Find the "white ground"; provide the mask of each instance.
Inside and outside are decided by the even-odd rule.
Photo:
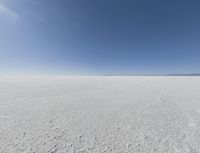
[[[0,77],[0,153],[113,153],[183,153],[200,153],[200,77],[41,77],[13,78]]]

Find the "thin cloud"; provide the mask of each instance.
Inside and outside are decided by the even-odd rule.
[[[10,22],[16,22],[19,18],[19,14],[18,14],[14,11],[2,4],[0,4],[0,21],[1,19],[6,20]]]

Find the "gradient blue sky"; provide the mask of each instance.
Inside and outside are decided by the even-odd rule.
[[[6,75],[9,74],[29,74],[52,75],[67,75],[92,74],[96,75],[113,74],[156,74],[200,72],[200,0],[0,0],[0,74]]]

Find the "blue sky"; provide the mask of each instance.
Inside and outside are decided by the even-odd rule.
[[[42,75],[82,75],[127,74],[156,74],[200,72],[200,0],[133,0],[16,0],[0,0],[0,74],[5,75],[25,74]]]

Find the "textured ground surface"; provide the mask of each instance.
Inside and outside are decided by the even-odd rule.
[[[0,153],[113,153],[184,153],[200,153],[200,77],[75,77],[33,78],[12,78],[0,77]]]

